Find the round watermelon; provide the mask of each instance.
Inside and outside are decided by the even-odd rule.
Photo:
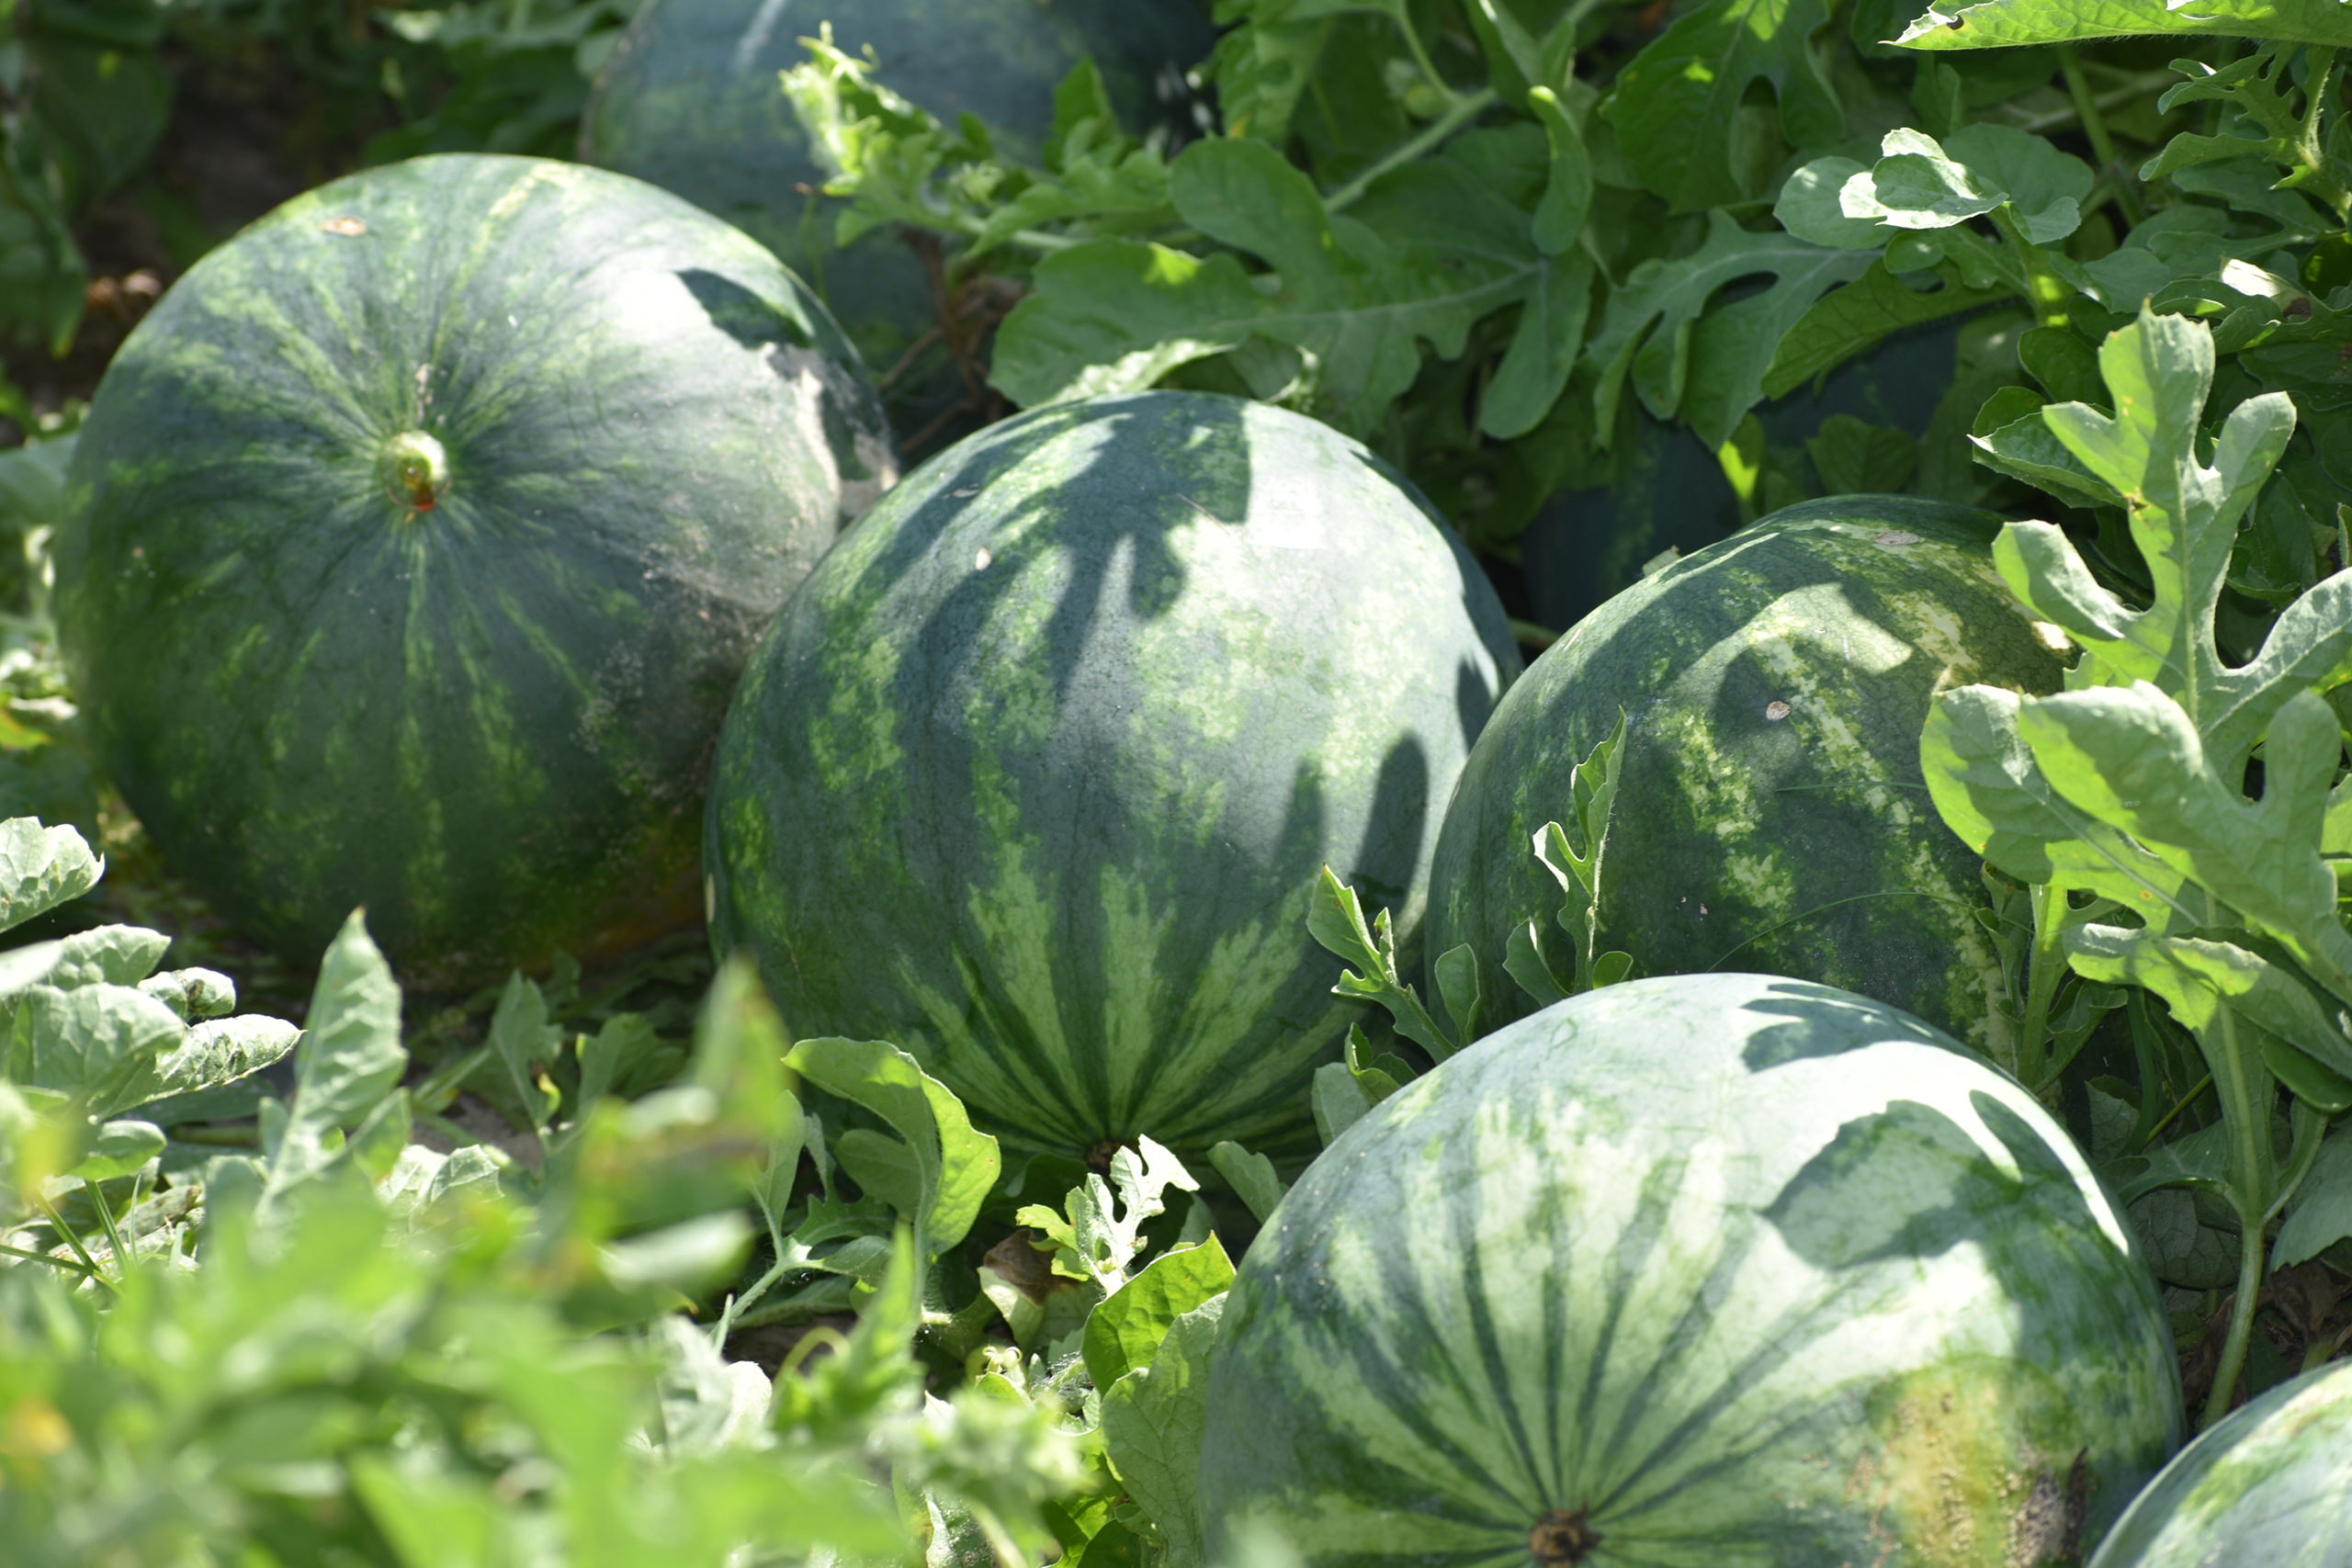
[[[2136,1499],[2091,1559],[2091,1568],[2342,1568],[2352,1563],[2352,1362],[2337,1362],[2272,1388],[2198,1438]]]
[[[813,196],[829,176],[778,84],[780,71],[809,61],[801,40],[830,22],[837,47],[854,56],[872,49],[881,83],[952,126],[967,112],[1004,135],[1003,155],[1035,163],[1053,121],[1055,86],[1081,58],[1092,57],[1128,130],[1166,120],[1185,96],[1182,70],[1205,55],[1215,40],[1201,0],[649,0],[628,28],[593,92],[581,126],[580,157],[662,186],[753,233],[817,287],[876,369],[888,370],[940,321],[932,284],[920,257],[889,228],[871,231],[840,253],[831,243],[839,204]],[[943,351],[892,394],[902,431],[965,394],[959,376]]]
[[[886,1037],[916,1051],[983,1121],[1021,1146],[1079,1154],[1144,1134],[1187,1151],[1229,1137],[1274,1147],[1312,1138],[1304,1088],[1358,1012],[1330,994],[1340,967],[1306,933],[1310,897],[1327,863],[1394,917],[1409,964],[1439,813],[1469,747],[1517,660],[1500,604],[1464,547],[1391,468],[1326,425],[1238,399],[1166,391],[1045,408],[985,429],[923,465],[843,537],[788,604],[738,692],[719,743],[707,840],[717,949],[750,948],[794,1032]]]
[[[1786,974],[1856,990],[1906,1009],[2000,1060],[2014,1046],[1994,1005],[2004,985],[1997,954],[1974,916],[1984,904],[1978,857],[1942,824],[1924,787],[1918,744],[1932,694],[1979,682],[2040,694],[2058,688],[2064,662],[1994,570],[1989,554],[1998,518],[1945,503],[1871,494],[1790,507],[1642,581],[1591,614],[1534,663],[1484,733],[1449,807],[1431,877],[1430,953],[1470,943],[1504,1020],[1534,1005],[1501,971],[1509,933],[1532,918],[1563,951],[1560,887],[1530,852],[1531,836],[1551,819],[1571,824],[1570,772],[1625,718],[1627,730],[1601,876],[1602,947],[1630,952],[1639,975],[1737,969]]]
[[[2014,1082],[1909,1015],[1854,994],[1790,978],[1721,973],[1635,981],[1576,997],[1495,1033],[1389,1098],[1342,1134],[1289,1192],[1249,1253],[1223,1313],[1208,1389],[1199,1495],[1213,1550],[1253,1515],[1283,1529],[1312,1567],[1677,1568],[2025,1568],[2075,1560],[2177,1443],[2182,1417],[2168,1322],[2122,1214],[2064,1131]]]
[[[560,946],[594,957],[690,922],[698,912],[700,805],[708,756],[734,681],[784,595],[895,473],[887,428],[854,354],[820,306],[755,242],[655,186],[578,165],[503,156],[441,156],[371,170],[291,201],[192,268],[129,340],[92,403],[71,472],[58,553],[58,615],[76,688],[114,781],[173,865],[235,921],[299,961],[311,961],[355,905],[410,982],[462,984]]]

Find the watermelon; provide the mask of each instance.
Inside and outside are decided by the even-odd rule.
[[[1627,734],[1601,879],[1602,944],[1632,953],[1639,975],[1734,968],[1785,974],[1857,990],[1907,1010],[1996,1056],[2008,1049],[1998,954],[1974,916],[1985,904],[1978,858],[1941,823],[1925,790],[1917,748],[1932,694],[1977,682],[2041,694],[2058,688],[2064,661],[1995,572],[1988,549],[1999,519],[1946,503],[1873,494],[1792,506],[1648,577],[1590,615],[1536,661],[1482,735],[1447,813],[1431,877],[1430,952],[1470,943],[1501,1021],[1533,1005],[1500,969],[1510,932],[1533,917],[1556,941],[1560,887],[1530,852],[1531,836],[1549,819],[1570,823],[1569,772],[1626,716]]]
[[[2091,1559],[2091,1568],[2209,1568],[2216,1563],[2264,1568],[2343,1568],[2352,1562],[2352,1360],[2324,1367],[2273,1388],[2223,1419],[2182,1452],[2133,1503]]]
[[[854,56],[872,49],[880,82],[951,125],[970,112],[1004,135],[1003,154],[1034,164],[1053,120],[1055,86],[1081,58],[1093,58],[1125,124],[1132,130],[1168,118],[1185,96],[1181,71],[1207,53],[1215,39],[1200,0],[834,0],[827,5],[766,0],[649,0],[624,34],[589,98],[579,140],[582,160],[648,179],[746,229],[816,285],[873,366],[886,371],[939,323],[932,285],[919,256],[890,229],[871,231],[841,253],[830,243],[839,204],[816,203],[810,194],[828,178],[778,84],[778,72],[809,60],[801,41],[830,21],[837,46]],[[960,377],[943,352],[894,394],[892,412],[905,432],[965,394]]]
[[[626,177],[550,161],[471,155],[426,158],[341,179],[281,208],[193,268],[132,334],[94,399],[69,477],[58,560],[58,612],[65,653],[107,770],[171,864],[253,935],[308,963],[357,904],[407,980],[431,987],[467,983],[562,946],[594,958],[691,922],[698,912],[700,805],[708,756],[734,681],[784,595],[895,472],[886,425],[855,355],[817,301],[760,245],[675,197]]]
[[[1313,1568],[1527,1564],[1642,1568],[2020,1568],[2075,1559],[2173,1450],[2183,1421],[2168,1322],[2120,1209],[2063,1130],[2024,1089],[1916,1018],[1852,993],[1785,977],[1729,974],[1645,979],[1579,995],[1496,1032],[1390,1097],[1341,1134],[1288,1193],[1249,1253],[1223,1312],[1206,1398],[1199,1499],[1214,1550],[1254,1515],[1284,1528]]]
[[[1328,427],[1295,414],[1211,393],[1156,392],[1043,408],[980,431],[924,464],[850,531],[788,603],[738,691],[718,744],[707,838],[716,949],[749,948],[793,1032],[887,1038],[906,1046],[1014,1147],[1079,1156],[1146,1134],[1184,1152],[1229,1137],[1280,1148],[1312,1139],[1305,1087],[1357,1012],[1330,994],[1338,967],[1307,936],[1309,899],[1326,863],[1393,914],[1409,964],[1440,809],[1474,738],[1517,660],[1501,605],[1462,546],[1393,468]]]

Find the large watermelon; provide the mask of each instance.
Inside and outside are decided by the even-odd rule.
[[[2133,1503],[2092,1558],[2091,1568],[2346,1568],[2352,1563],[2352,1362],[2339,1362],[2275,1387],[2220,1422],[2178,1456]]]
[[[1991,1002],[2002,983],[1996,954],[1973,916],[1984,902],[1978,860],[1941,822],[1926,795],[1917,746],[1933,692],[1978,682],[2041,694],[2057,689],[2063,662],[1995,572],[1988,553],[1998,518],[1942,503],[1889,496],[1849,496],[1788,508],[1644,580],[1583,620],[1529,670],[1482,737],[1448,809],[1432,874],[1430,952],[1469,942],[1480,959],[1483,991],[1512,1017],[1533,1005],[1501,972],[1509,931],[1532,917],[1552,931],[1561,889],[1530,852],[1531,835],[1548,820],[1570,821],[1569,772],[1626,716],[1628,729],[1602,875],[1602,936],[1649,975],[1733,968],[1782,973],[1848,987],[1906,1009],[1996,1056],[2009,1045]]]
[[[1438,815],[1464,755],[1517,660],[1499,604],[1462,546],[1387,465],[1323,424],[1244,400],[1197,393],[1149,393],[1042,409],[979,432],[922,467],[845,536],[789,603],[739,691],[720,741],[707,838],[717,948],[750,947],[795,1032],[888,1037],[913,1050],[990,1125],[1023,1145],[1076,1154],[1143,1134],[1191,1151],[1224,1137],[1277,1145],[1307,1133],[1305,1086],[1353,1013],[1329,994],[1338,967],[1306,935],[1310,895],[1326,863],[1394,912],[1405,948],[1417,937]]]
[[[2066,1135],[2029,1094],[1916,1019],[1852,993],[1781,977],[1727,974],[1638,980],[1578,997],[1500,1031],[1379,1104],[1312,1165],[1250,1251],[1223,1314],[1207,1399],[1200,1501],[1213,1544],[1250,1514],[1271,1515],[1316,1568],[1535,1564],[1539,1568],[2027,1568],[2076,1559],[2178,1441],[2182,1416],[2167,1320],[2121,1213]]]
[[[772,247],[820,289],[876,370],[886,370],[939,322],[932,285],[919,258],[891,229],[872,231],[841,253],[831,243],[838,205],[812,197],[827,178],[778,83],[779,71],[809,60],[801,40],[830,22],[837,46],[854,55],[872,49],[881,82],[950,124],[968,111],[1008,136],[1007,155],[1035,161],[1053,118],[1055,85],[1083,57],[1092,57],[1130,130],[1164,118],[1184,94],[1182,70],[1206,54],[1214,39],[1201,0],[649,0],[622,38],[591,96],[579,142],[583,160],[653,181],[741,227]],[[892,397],[902,432],[963,390],[945,353],[938,353]]]
[[[838,532],[893,476],[894,458],[870,384],[826,312],[763,248],[679,198],[627,177],[545,160],[449,155],[371,170],[293,200],[197,265],[131,336],[94,400],[71,474],[58,565],[60,630],[108,770],[170,862],[237,921],[296,958],[311,961],[356,904],[407,977],[431,986],[468,979],[563,944],[590,956],[691,921],[698,908],[700,803],[708,754],[734,681],[776,606]]]

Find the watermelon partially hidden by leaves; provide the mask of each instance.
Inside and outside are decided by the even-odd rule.
[[[1432,874],[1430,953],[1468,942],[1480,963],[1480,991],[1503,1020],[1538,1005],[1502,968],[1516,931],[1566,980],[1571,940],[1554,921],[1562,893],[1529,849],[1546,821],[1573,822],[1569,773],[1624,721],[1626,732],[1600,875],[1600,947],[1631,953],[1638,975],[1745,970],[1781,973],[1850,988],[1910,1010],[1996,1057],[2013,1052],[2001,955],[1978,917],[1988,906],[1978,857],[1942,824],[1924,787],[1918,741],[1934,692],[1980,682],[2038,694],[2056,690],[2064,672],[2054,628],[2037,626],[1994,571],[1989,548],[1999,519],[1966,508],[1894,496],[1846,496],[1789,508],[1650,576],[1589,615],[1531,668],[1481,737],[1448,812]]]
[[[820,6],[726,0],[647,0],[616,46],[584,110],[579,152],[583,160],[652,181],[752,232],[820,290],[879,374],[940,327],[941,310],[922,260],[893,227],[871,231],[837,250],[834,225],[844,205],[818,194],[830,175],[778,82],[780,71],[809,62],[802,40],[830,23],[835,45],[854,58],[872,50],[879,83],[954,128],[967,112],[1013,140],[1004,156],[1036,163],[1056,115],[1055,87],[1081,59],[1093,59],[1113,106],[1129,131],[1142,132],[1183,99],[1182,70],[1207,53],[1215,38],[1196,0],[838,0]],[[950,355],[941,347],[898,387],[893,408],[903,433],[964,389]]]
[[[428,986],[468,982],[562,946],[592,958],[690,922],[698,911],[700,799],[710,748],[737,675],[778,604],[837,534],[894,476],[895,460],[875,395],[834,323],[772,255],[737,231],[643,182],[549,160],[447,155],[368,171],[291,201],[192,268],[129,340],[96,396],[70,472],[58,559],[60,632],[110,775],[174,866],[232,919],[301,964],[312,960],[356,904],[407,978]]]
[[[2122,1215],[2066,1134],[2029,1094],[1917,1020],[1856,995],[1801,981],[1728,974],[1638,980],[1587,993],[1496,1032],[1389,1097],[1342,1134],[1287,1194],[1244,1261],[1223,1315],[1207,1401],[1200,1503],[1214,1548],[1254,1514],[1283,1529],[1313,1567],[1838,1568],[1871,1562],[2020,1568],[2075,1561],[2178,1441],[2182,1417],[2170,1329]]]
[[[1464,549],[1391,468],[1325,424],[1241,400],[1195,393],[1152,393],[1049,407],[988,428],[923,465],[847,534],[790,601],[738,694],[719,745],[707,835],[716,947],[749,946],[793,1032],[893,1039],[913,1052],[989,1126],[1023,1146],[1075,1155],[1146,1134],[1189,1154],[1228,1137],[1257,1145],[1312,1140],[1306,1086],[1361,1007],[1332,997],[1333,967],[1307,933],[1309,905],[1327,863],[1394,912],[1400,947],[1415,951],[1436,820],[1464,755],[1517,660],[1500,604]]]
[[[2267,1568],[2341,1568],[2352,1560],[2352,1362],[2337,1362],[2270,1389],[2199,1437],[2140,1495],[2091,1559],[2091,1568],[2203,1568],[2221,1563]]]

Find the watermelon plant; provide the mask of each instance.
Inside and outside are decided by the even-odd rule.
[[[2340,572],[2292,601],[2249,657],[2222,656],[2215,615],[2243,518],[2290,442],[2297,410],[2283,392],[2241,400],[2209,438],[2203,428],[2214,365],[2212,334],[2203,324],[2146,311],[2107,339],[2099,361],[2111,410],[2069,401],[2039,412],[2053,457],[2119,500],[2155,592],[2135,606],[2100,584],[2060,529],[2040,522],[2006,525],[1995,547],[2002,574],[2021,602],[2062,626],[2085,649],[2061,694],[2031,697],[1972,684],[1939,696],[1920,743],[1929,790],[1941,815],[1987,862],[2032,886],[2038,994],[2063,964],[2091,979],[2146,986],[2197,1039],[2221,1114],[2199,1136],[2155,1148],[2135,1136],[2120,1177],[2125,1197],[2187,1183],[2224,1199],[2239,1224],[2242,1246],[2235,1308],[2204,1417],[2209,1426],[2228,1410],[2247,1347],[2268,1235],[2313,1169],[2329,1118],[2352,1108],[2352,1049],[2338,1021],[2352,999],[2352,940],[2343,926],[2330,858],[2343,836],[2342,732],[2325,694],[2352,679],[2352,577]],[[2292,1094],[2290,1146],[2276,1148],[2272,1120],[2281,1087]]]
[[[894,419],[911,439],[944,412],[977,412],[980,340],[1004,307],[981,291],[960,295],[888,223],[834,227],[819,210],[818,189],[835,173],[838,141],[871,134],[874,128],[843,123],[804,129],[777,85],[779,73],[806,60],[803,39],[821,31],[834,59],[881,59],[867,110],[891,125],[913,105],[953,124],[970,115],[978,148],[1029,162],[1057,156],[1074,135],[1088,146],[1117,136],[1114,108],[1129,123],[1185,130],[1183,70],[1207,52],[1212,38],[1199,0],[1061,0],[1048,8],[1028,0],[841,0],[809,15],[720,0],[650,0],[639,11],[602,73],[581,126],[581,158],[661,185],[752,233],[816,287],[876,372],[890,374]]]
[[[1314,422],[1227,397],[1171,394],[1091,400],[991,426],[923,465],[842,539],[791,600],[739,690],[719,745],[707,836],[715,950],[751,949],[792,1029],[903,1041],[988,1122],[1021,1145],[1074,1156],[1149,1135],[1185,1153],[1224,1139],[1296,1141],[1308,1122],[1301,1094],[1316,1063],[1336,1052],[1353,1009],[1330,998],[1300,919],[1327,862],[1396,908],[1399,940],[1414,951],[1439,814],[1471,743],[1518,660],[1492,589],[1413,490],[1363,448]]]
[[[2337,1364],[2273,1388],[2201,1436],[2170,1463],[2134,1502],[2091,1558],[2091,1568],[2179,1568],[2224,1562],[2324,1565],[2342,1559],[2352,1518],[2352,1364]]]
[[[2158,1295],[2119,1212],[2072,1142],[2032,1097],[1938,1032],[1882,1003],[1804,981],[1723,974],[1629,981],[1559,1004],[1496,1033],[1385,1100],[1309,1167],[1248,1254],[1224,1310],[1207,1395],[1199,1498],[1213,1545],[1254,1514],[1284,1528],[1310,1563],[1839,1563],[1885,1555],[1960,1565],[2064,1562],[2098,1536],[2179,1440],[2180,1402]]]
[[[775,608],[834,536],[895,476],[891,446],[871,388],[825,310],[754,242],[672,196],[619,175],[543,161],[467,155],[419,160],[338,181],[288,205],[194,269],[135,333],[101,386],[79,440],[58,554],[58,616],[77,690],[112,779],[174,865],[225,912],[281,952],[307,957],[363,902],[392,960],[415,979],[447,987],[566,946],[585,956],[621,950],[692,920],[697,909],[702,771],[733,682]]]
[[[1557,997],[1521,992],[1500,967],[1513,944],[1542,954],[1559,891],[1527,848],[1544,823],[1571,815],[1571,770],[1623,723],[1616,808],[1606,823],[1609,884],[1600,891],[1600,938],[1654,975],[1739,969],[1786,974],[1860,991],[1919,1014],[2013,1069],[2018,1063],[2001,954],[1977,917],[1987,908],[1975,855],[1936,819],[1924,795],[1915,740],[1936,690],[1978,681],[2041,695],[2057,689],[2063,667],[2044,628],[2017,604],[1991,567],[1991,515],[1898,496],[1852,496],[1791,508],[1653,573],[1578,624],[1507,696],[1472,753],[1446,815],[1431,874],[1430,952],[1469,946],[1499,1023]]]

